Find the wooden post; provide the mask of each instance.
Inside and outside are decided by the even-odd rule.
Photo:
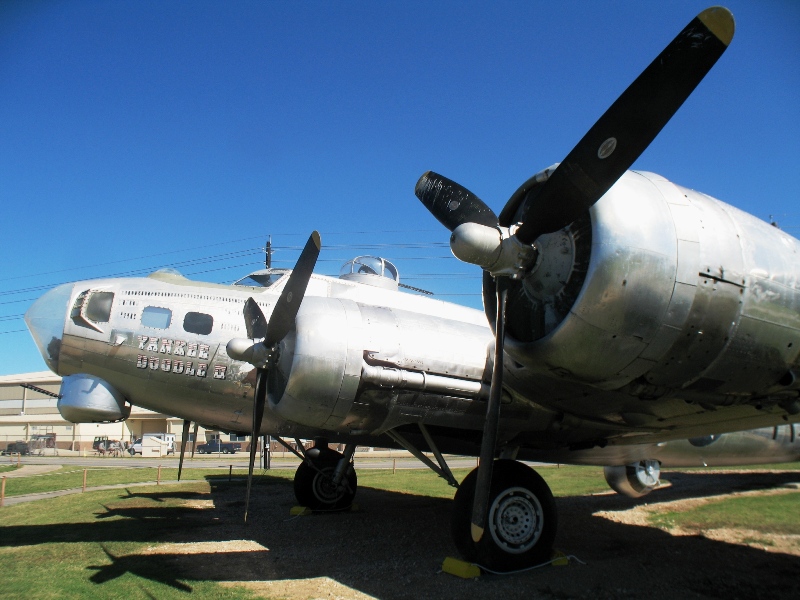
[[[87,479],[87,469],[84,469],[83,474],[82,492],[84,492],[86,491]]]
[[[393,474],[396,474],[396,459],[397,458],[393,459]]]
[[[17,468],[21,467],[20,466],[21,456],[21,452],[17,454]]]
[[[1,508],[4,504],[5,491],[6,483],[6,476],[2,476],[2,483],[0,483],[0,506]]]
[[[162,465],[160,465],[158,466],[157,479],[157,485],[160,485],[161,473]]]
[[[232,465],[229,465],[229,482],[233,481],[232,480]]]

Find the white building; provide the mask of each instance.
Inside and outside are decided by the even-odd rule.
[[[62,378],[49,371],[0,376],[0,450],[6,448],[7,443],[19,440],[30,441],[33,436],[44,434],[56,434],[56,448],[74,450],[91,450],[95,437],[103,436],[124,442],[131,442],[146,433],[174,433],[179,441],[182,433],[183,420],[134,406],[127,421],[112,423],[94,423],[72,424],[63,419],[57,409],[57,398],[23,387],[22,384],[28,384],[55,394],[59,392]],[[207,432],[201,428],[198,433],[198,440],[202,441],[218,432]]]

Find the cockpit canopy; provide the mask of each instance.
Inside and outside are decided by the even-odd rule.
[[[360,256],[344,264],[340,271],[339,277],[342,279],[393,290],[397,290],[399,283],[399,274],[396,267],[390,262],[383,258],[371,256]]]
[[[360,256],[344,264],[340,270],[339,278],[367,285],[393,290],[397,290],[399,286],[399,274],[395,265],[383,258],[371,256]],[[264,269],[252,273],[241,279],[235,281],[233,285],[264,288],[269,288],[289,274],[291,270],[283,269]]]
[[[289,273],[289,271],[284,269],[267,269],[254,272],[243,278],[234,282],[234,285],[254,287],[262,287],[266,288],[270,287]]]

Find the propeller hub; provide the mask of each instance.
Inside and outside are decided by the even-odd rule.
[[[494,276],[504,276],[520,280],[535,261],[537,253],[535,246],[523,243],[515,236],[509,228],[499,226],[495,227],[489,227],[475,223],[464,223],[456,228],[451,235],[450,242],[452,252],[459,260],[480,266]]]
[[[253,343],[252,340],[245,338],[232,338],[226,346],[226,351],[229,356],[235,360],[241,361],[249,363],[258,368],[266,368],[272,361],[276,353],[277,348],[268,346],[262,342]]]

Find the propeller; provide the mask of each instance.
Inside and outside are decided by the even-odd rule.
[[[712,7],[703,11],[688,24],[607,110],[556,168],[526,181],[510,198],[498,221],[493,212],[476,196],[461,186],[440,175],[428,171],[417,183],[415,193],[432,214],[451,231],[451,248],[456,257],[480,266],[493,276],[497,294],[495,330],[495,362],[481,446],[481,457],[473,506],[472,537],[476,543],[482,538],[487,516],[493,460],[498,432],[505,323],[506,283],[508,278],[521,279],[536,260],[535,242],[541,235],[561,230],[582,215],[604,195],[644,151],[724,52],[733,38],[735,26],[732,14],[724,7]],[[515,214],[522,214],[518,228],[512,224]]]
[[[502,392],[503,364],[503,357],[505,333],[505,314],[507,295],[506,280],[500,279],[497,283],[497,303],[495,333],[495,345],[493,369],[486,418],[484,426],[480,454],[479,468],[476,482],[475,495],[471,525],[471,538],[476,542],[482,538],[484,531],[492,476],[494,457],[499,426],[499,416]]]
[[[731,13],[724,7],[713,7],[703,11],[691,21],[622,94],[592,127],[561,163],[543,186],[534,193],[527,192],[522,224],[515,234],[524,243],[532,243],[542,234],[557,231],[573,221],[600,199],[644,151],[692,92],[727,48],[733,36],[734,22]]]
[[[193,459],[194,457],[195,452],[197,443],[197,437],[199,425],[199,423],[195,422],[193,430],[191,458]]]
[[[269,323],[255,300],[251,297],[246,302],[243,311],[248,339],[234,338],[227,344],[227,351],[231,358],[248,362],[257,368],[257,373],[254,397],[249,464],[245,509],[245,523],[247,519],[257,443],[266,402],[268,372],[277,358],[278,345],[294,327],[295,319],[306,290],[321,248],[320,234],[315,230],[310,236],[273,310]],[[254,341],[263,338],[260,342]]]
[[[185,454],[186,444],[188,440],[188,436],[190,424],[190,420],[183,420],[183,426],[181,444],[179,464],[177,479],[180,481],[181,477],[183,463]]]
[[[492,210],[474,194],[459,184],[439,174],[429,171],[421,176],[415,187],[415,194],[435,217],[446,227],[452,231],[462,224],[470,222],[492,227],[497,224],[497,218]]]

